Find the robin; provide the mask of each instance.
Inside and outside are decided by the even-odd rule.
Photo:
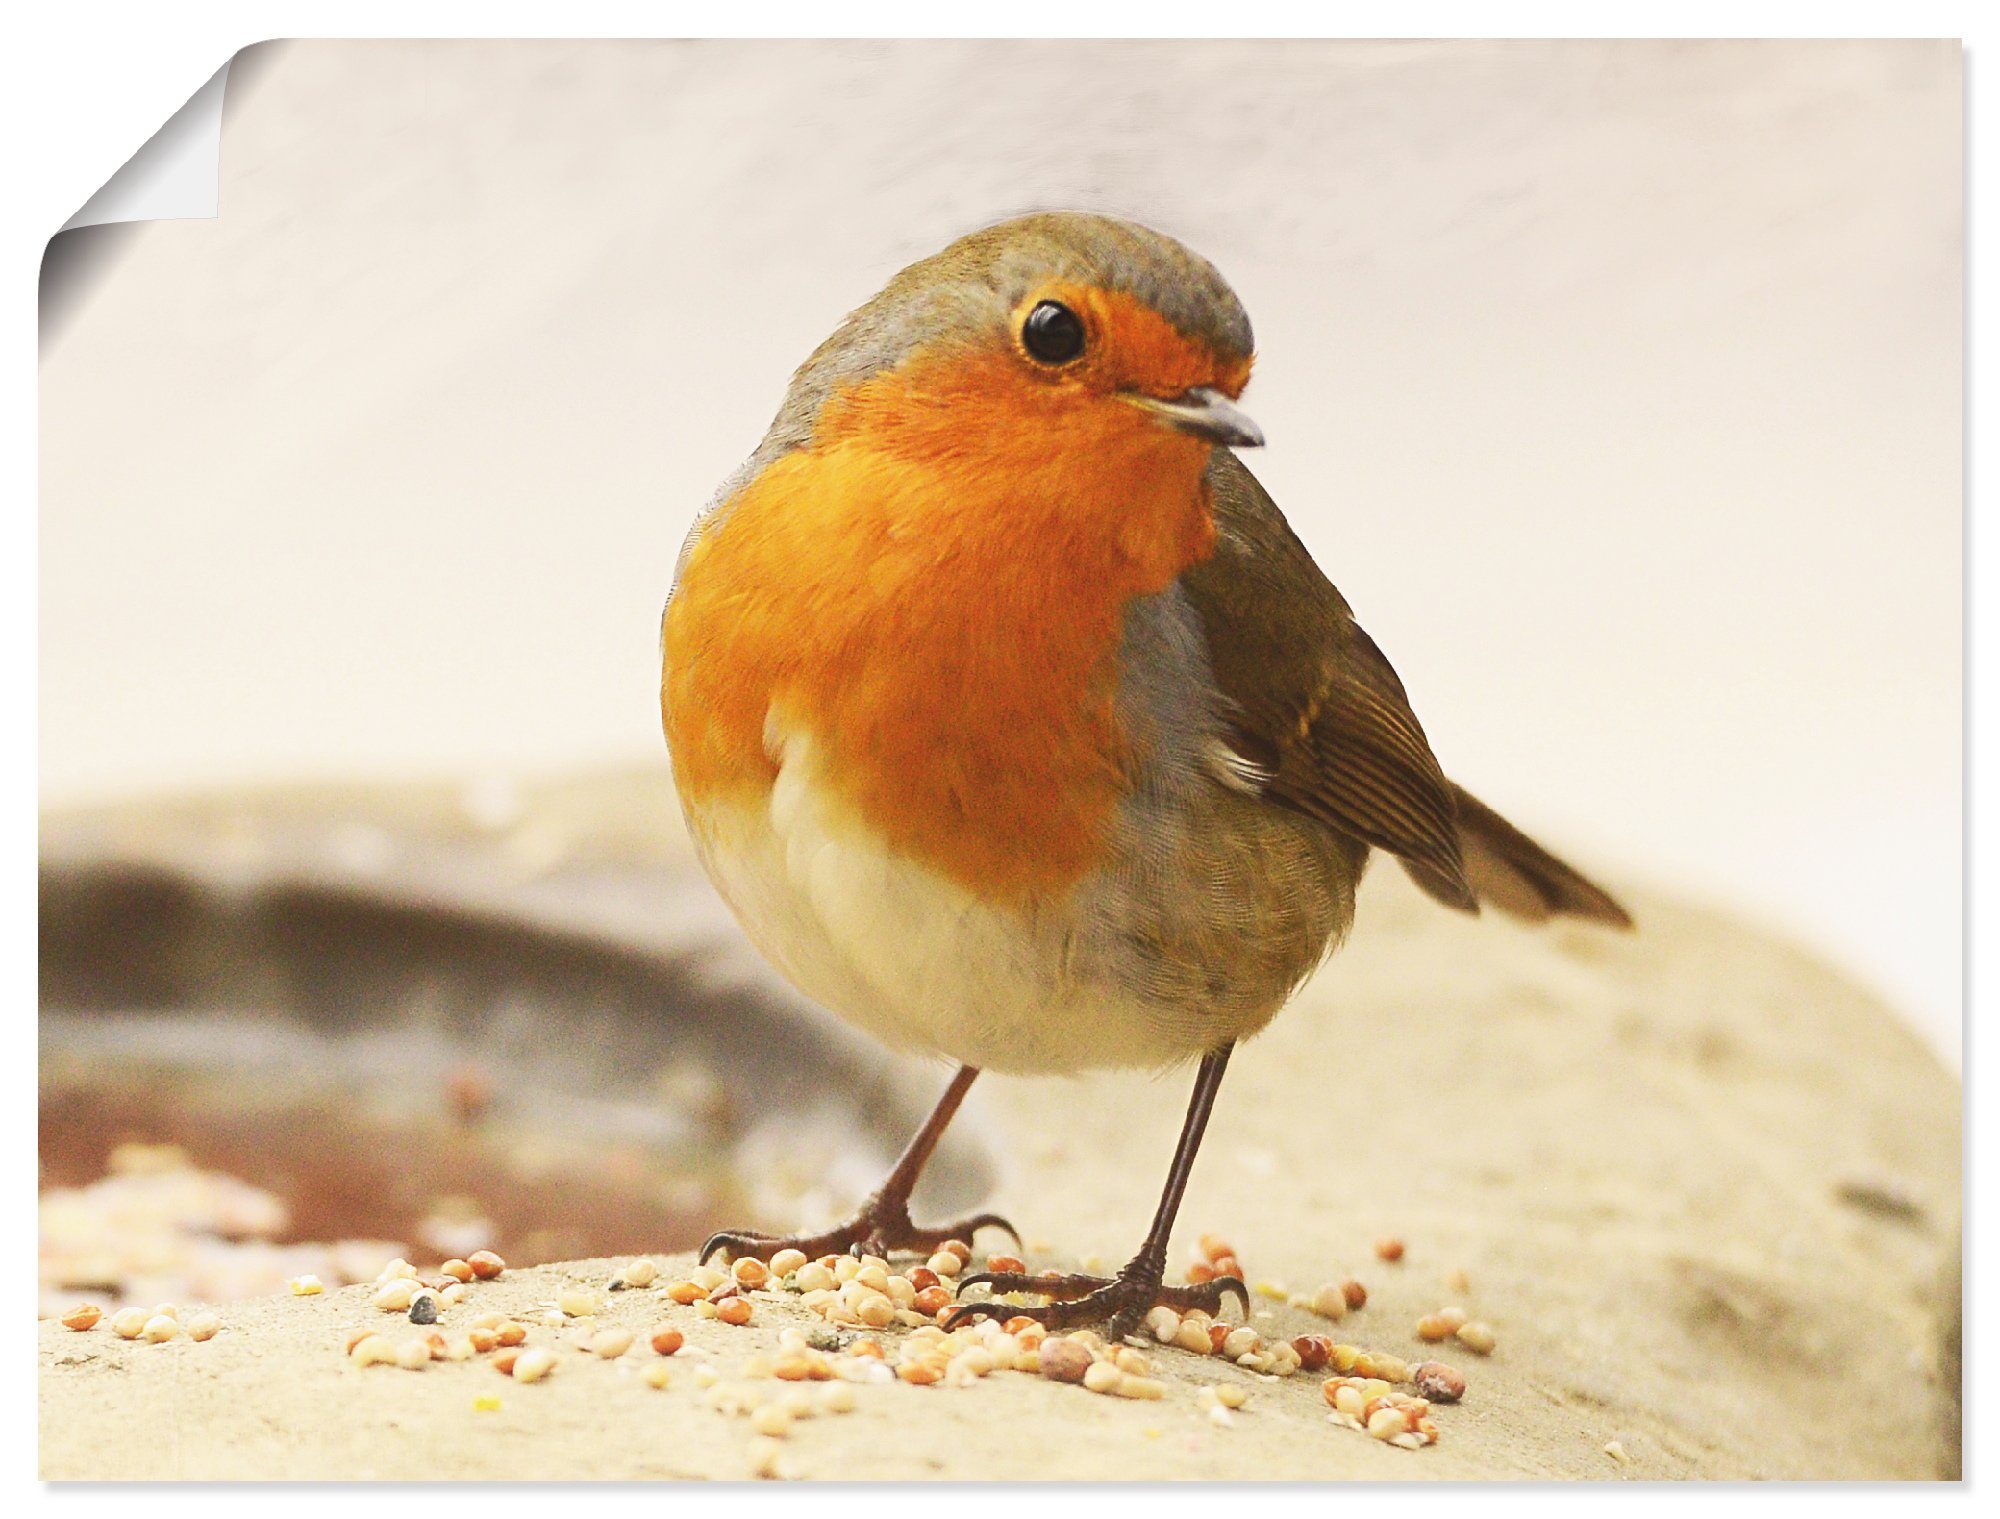
[[[980,1069],[1033,1074],[1199,1062],[1192,1099],[1154,1221],[1138,1254],[1113,1278],[978,1273],[994,1294],[1024,1291],[1049,1299],[1029,1314],[1053,1328],[1106,1319],[1121,1334],[1156,1304],[1215,1312],[1240,1281],[1165,1285],[1167,1238],[1232,1049],[1263,1028],[1345,935],[1370,853],[1385,851],[1445,907],[1630,923],[1613,899],[1444,776],[1396,674],[1236,452],[1264,441],[1237,401],[1252,371],[1252,327],[1236,296],[1211,264],[1164,234],[1106,216],[1049,212],[982,229],[900,272],[799,367],[768,434],[692,529],[663,618],[662,714],[678,791],[703,865],[759,949],[803,992],[894,1047],[958,1062],[944,1096],[878,1191],[842,1226],[806,1237],[720,1232],[701,1254],[926,1250],[1004,1220],[992,1213],[919,1228],[906,1206],[918,1174]],[[1016,1306],[973,1301],[954,1314],[1021,1313]]]

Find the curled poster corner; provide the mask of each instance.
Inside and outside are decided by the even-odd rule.
[[[231,57],[60,229],[45,250],[40,279],[39,337],[45,355],[93,290],[130,245],[137,223],[167,219],[212,219],[219,214],[220,152],[224,101],[231,70],[244,54]]]
[[[233,58],[225,63],[64,225],[62,232],[86,226],[161,219],[212,218],[218,213],[222,116],[224,96]]]

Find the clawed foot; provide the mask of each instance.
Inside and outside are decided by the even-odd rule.
[[[986,1284],[995,1297],[1012,1292],[1030,1292],[1052,1300],[1042,1307],[1022,1307],[1000,1302],[961,1303],[944,1322],[947,1330],[981,1316],[1005,1319],[1023,1315],[1055,1331],[1108,1321],[1107,1337],[1115,1342],[1138,1330],[1151,1308],[1162,1305],[1183,1313],[1196,1309],[1219,1316],[1224,1294],[1234,1294],[1248,1314],[1247,1288],[1238,1277],[1219,1277],[1203,1284],[1184,1286],[1163,1285],[1160,1267],[1141,1258],[1113,1278],[1076,1274],[1033,1275],[1010,1272],[979,1272],[962,1277],[957,1284],[960,1292],[976,1284]]]
[[[1004,1230],[1019,1246],[1019,1235],[1010,1223],[998,1214],[982,1213],[932,1228],[913,1225],[903,1202],[878,1196],[865,1203],[851,1219],[820,1234],[783,1236],[732,1230],[715,1232],[703,1245],[697,1261],[704,1265],[717,1251],[727,1251],[732,1259],[748,1256],[767,1261],[776,1253],[791,1247],[814,1259],[831,1254],[875,1255],[886,1258],[894,1251],[912,1251],[928,1255],[951,1239],[971,1241],[977,1229],[992,1227]]]

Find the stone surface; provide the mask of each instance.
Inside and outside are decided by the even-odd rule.
[[[1453,1301],[1496,1326],[1494,1356],[1446,1353],[1471,1384],[1463,1404],[1439,1411],[1440,1445],[1405,1453],[1327,1424],[1315,1376],[1259,1388],[1231,1430],[1207,1424],[1192,1384],[1242,1372],[1172,1352],[1156,1356],[1173,1387],[1163,1403],[1126,1402],[1008,1374],[966,1388],[862,1387],[855,1414],[800,1424],[785,1453],[799,1476],[857,1478],[1929,1478],[1956,1471],[1956,1359],[1960,1088],[1890,1010],[1806,956],[1753,930],[1610,874],[1640,921],[1636,936],[1465,919],[1435,909],[1386,869],[1372,876],[1350,945],[1232,1065],[1177,1230],[1175,1265],[1200,1231],[1224,1233],[1254,1277],[1300,1291],[1352,1272],[1370,1287],[1368,1308],[1333,1327],[1267,1301],[1265,1330],[1313,1331],[1420,1360],[1415,1319]],[[631,1368],[570,1354],[546,1384],[513,1385],[479,1363],[358,1372],[339,1355],[344,1329],[385,1319],[355,1290],[226,1306],[215,1341],[150,1346],[40,1325],[42,1475],[48,1478],[177,1477],[617,1478],[750,1475],[749,1425],[701,1405],[688,1367],[656,1393]],[[127,858],[249,878],[275,869],[476,905],[681,953],[693,922],[726,943],[689,868],[663,777],[595,777],[524,792],[505,808],[453,788],[252,798],[51,819],[44,859]],[[1186,1097],[1186,1074],[982,1081],[960,1122],[999,1160],[995,1205],[1023,1227],[1031,1266],[1124,1258],[1150,1215]],[[803,1311],[773,1303],[748,1330],[700,1322],[651,1293],[608,1298],[607,1323],[673,1321],[725,1371]],[[445,1318],[553,1300],[564,1279],[603,1283],[608,1263],[515,1270]],[[1399,1265],[1375,1260],[1369,1242],[1390,1233],[1408,1242]],[[757,976],[746,952],[712,946],[736,975]],[[341,853],[363,827],[390,847]],[[476,1412],[474,1396],[498,1392],[500,1411]]]

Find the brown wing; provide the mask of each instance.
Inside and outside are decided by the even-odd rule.
[[[1423,889],[1446,905],[1474,912],[1482,901],[1531,920],[1563,912],[1629,928],[1631,920],[1615,900],[1443,775],[1397,675],[1248,469],[1232,454],[1218,448],[1210,468],[1218,530],[1216,554],[1183,577],[1183,585],[1202,619],[1215,679],[1231,704],[1236,746],[1260,779],[1264,795],[1395,856]]]
[[[1264,793],[1370,845],[1394,854],[1423,888],[1443,903],[1470,911],[1478,906],[1461,857],[1455,799],[1394,671],[1256,480],[1234,455],[1218,448],[1210,468],[1218,531],[1216,553],[1182,579],[1203,622],[1215,679],[1230,703],[1242,754],[1267,775]]]

